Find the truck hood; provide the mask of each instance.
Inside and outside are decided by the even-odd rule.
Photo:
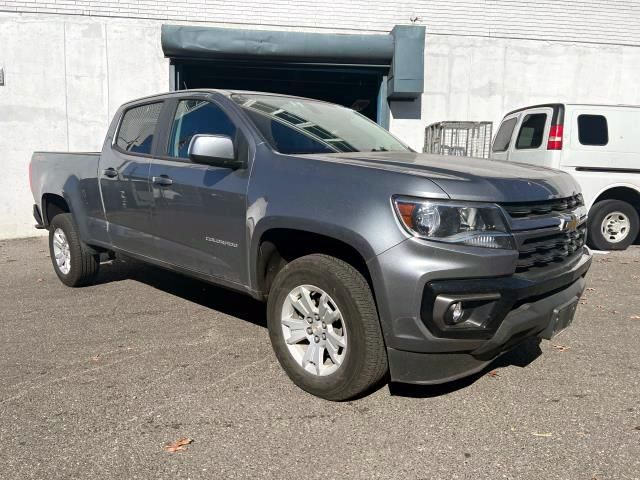
[[[466,157],[437,155],[408,152],[354,152],[317,155],[309,155],[321,160],[373,168],[425,177],[437,184],[451,199],[460,200],[500,202],[519,202],[536,201],[567,197],[580,192],[579,187],[570,175],[558,170],[519,163]]]

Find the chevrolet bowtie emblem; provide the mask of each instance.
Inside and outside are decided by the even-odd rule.
[[[562,232],[572,232],[576,230],[578,226],[578,216],[573,213],[566,215],[561,218],[559,227]]]

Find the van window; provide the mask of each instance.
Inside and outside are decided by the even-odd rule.
[[[124,114],[120,125],[116,139],[116,146],[123,151],[142,154],[150,154],[155,130],[162,107],[162,102],[158,102],[139,106],[128,109]]]
[[[539,148],[542,144],[547,116],[545,113],[537,113],[535,114],[529,114],[524,117],[516,142],[516,149],[534,149]]]
[[[197,99],[188,99],[179,101],[174,117],[168,148],[168,156],[188,159],[188,149],[192,138],[198,134],[226,135],[234,141],[236,133],[236,128],[234,124],[220,107],[210,102]]]
[[[513,132],[517,122],[517,118],[513,117],[503,122],[498,131],[495,138],[493,146],[493,152],[503,152],[508,150],[512,136]]]
[[[581,145],[602,146],[607,145],[608,141],[608,127],[606,118],[601,115],[591,115],[583,114],[578,116],[578,129],[579,141]]]

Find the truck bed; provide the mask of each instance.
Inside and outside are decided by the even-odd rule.
[[[44,200],[46,196],[53,196],[62,197],[68,205],[73,205],[77,211],[73,212],[86,238],[92,236],[85,230],[90,217],[94,223],[96,219],[104,219],[104,215],[98,183],[98,173],[100,156],[100,152],[46,152],[40,151],[33,154],[30,166],[30,184],[35,203],[40,211],[46,227],[47,223],[47,213]]]

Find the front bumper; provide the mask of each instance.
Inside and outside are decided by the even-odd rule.
[[[513,275],[514,258],[507,252],[470,251],[449,246],[418,245],[411,240],[384,253],[370,266],[374,274],[374,283],[385,338],[392,381],[425,384],[436,384],[454,380],[478,372],[498,356],[530,337],[548,338],[551,332],[554,313],[559,307],[577,302],[585,287],[585,276],[591,264],[591,257],[587,250],[570,261],[535,275]],[[472,331],[457,330],[444,331],[428,316],[433,310],[435,296],[441,293],[456,295],[497,293],[499,298],[486,314],[485,328]],[[410,281],[416,288],[406,288]],[[377,280],[384,279],[382,286]]]

